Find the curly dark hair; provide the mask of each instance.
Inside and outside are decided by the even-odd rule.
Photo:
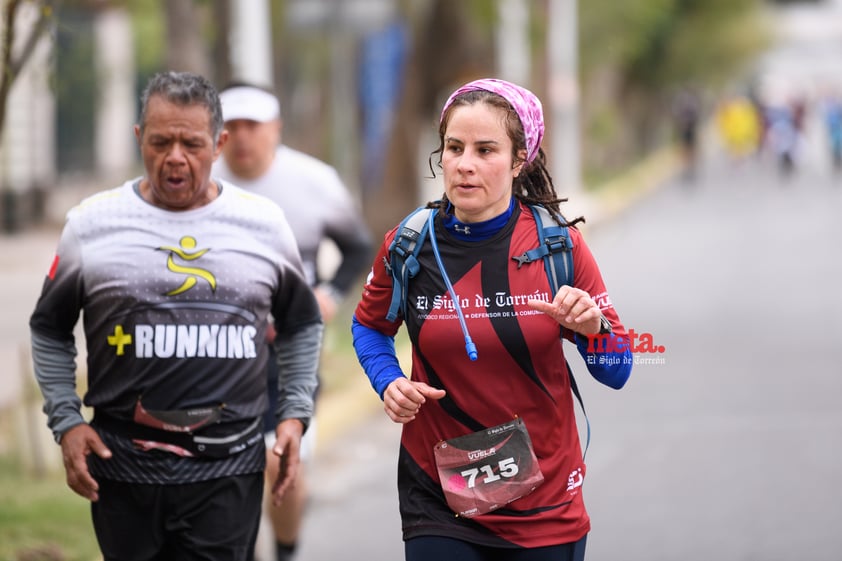
[[[541,147],[532,163],[525,161],[519,154],[526,151],[526,140],[523,126],[517,113],[508,101],[498,94],[484,90],[474,90],[463,93],[456,97],[444,112],[438,131],[440,143],[437,149],[430,154],[428,161],[431,172],[435,178],[434,160],[439,169],[442,169],[442,154],[444,150],[444,135],[451,116],[456,107],[482,103],[504,110],[507,133],[512,142],[512,154],[515,166],[523,161],[524,166],[522,171],[513,181],[513,196],[523,203],[542,205],[549,209],[560,224],[569,226],[585,222],[584,217],[580,216],[572,220],[566,220],[560,209],[560,204],[568,200],[557,195],[552,178],[546,165],[546,154]],[[450,206],[445,192],[440,200],[427,202],[427,208],[437,208],[443,212]]]

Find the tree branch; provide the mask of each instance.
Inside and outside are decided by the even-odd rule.
[[[14,58],[13,51],[16,34],[16,24],[21,0],[8,0],[6,6],[4,17],[5,32],[3,36],[0,57],[2,61],[2,73],[0,73],[0,144],[1,146],[7,110],[7,101],[12,85],[23,67],[34,51],[40,38],[48,28],[54,13],[54,0],[45,0],[40,3],[40,15],[25,42],[18,56]]]
[[[4,16],[5,32],[3,36],[2,47],[2,74],[0,74],[0,145],[2,145],[2,141],[6,112],[6,102],[10,88],[15,76],[11,62],[12,56],[12,48],[14,43],[15,33],[15,21],[18,9],[20,4],[20,0],[8,0]]]
[[[39,17],[31,32],[18,57],[14,60],[10,60],[13,76],[17,76],[23,66],[30,57],[42,35],[46,32],[53,18],[54,8],[54,2],[50,0],[43,0]]]

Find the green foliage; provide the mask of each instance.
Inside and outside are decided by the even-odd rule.
[[[94,59],[95,45],[91,21],[84,11],[67,4],[58,11],[58,23],[55,35],[55,70],[53,80],[57,103],[57,121],[56,134],[58,165],[60,171],[65,172],[91,169],[95,160],[93,152],[95,111],[97,91],[96,67],[90,62]]]
[[[761,0],[579,0],[580,60],[583,117],[585,172],[588,176],[617,172],[671,139],[669,100],[675,90],[688,85],[702,94],[718,92],[727,83],[737,80],[746,73],[747,66],[767,44],[770,37],[763,16]],[[617,120],[616,126],[609,125],[609,120]]]
[[[612,0],[589,0],[579,3],[579,22],[581,64],[583,69],[587,71],[605,64],[626,66],[637,58],[653,40],[658,29],[664,26],[670,15],[672,6],[677,0],[626,0],[619,2]]]
[[[497,15],[497,10],[498,0],[469,0],[469,4],[467,9],[472,21],[476,23],[479,28],[491,31],[494,28]]]
[[[590,0],[580,3],[580,26],[582,69],[585,76],[606,65],[619,69],[627,84],[645,87],[662,87],[685,82],[720,83],[741,70],[741,66],[764,46],[768,37],[759,16],[760,0],[623,0]]]
[[[161,62],[165,58],[166,38],[166,24],[160,0],[133,0],[125,4],[131,15],[138,72],[141,76],[151,75],[156,71],[160,70]]]
[[[98,557],[99,553],[90,519],[90,503],[72,492],[65,484],[62,473],[36,479],[24,473],[13,459],[6,456],[0,456],[0,522],[0,561],[11,561],[22,558],[37,559],[61,559],[65,561],[90,561]]]

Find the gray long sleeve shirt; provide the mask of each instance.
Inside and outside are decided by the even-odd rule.
[[[267,318],[274,318],[283,389],[279,418],[300,418],[306,425],[312,415],[322,324],[317,305],[302,268],[295,241],[282,211],[272,202],[226,183],[218,199],[203,207],[185,212],[170,212],[148,204],[135,191],[136,182],[130,182],[87,199],[69,213],[55,259],[30,322],[35,373],[44,397],[48,423],[58,440],[70,428],[82,422],[81,403],[114,417],[130,421],[138,401],[148,410],[179,410],[222,405],[221,425],[241,426],[243,422],[260,417],[267,405],[264,371],[269,352],[264,342]],[[262,444],[231,458],[210,462],[168,454],[150,454],[134,449],[129,440],[105,435],[107,444],[118,451],[110,461],[92,459],[92,472],[123,481],[180,483],[239,473],[253,473],[262,469],[264,453]],[[87,351],[87,386],[83,401],[77,395],[74,328],[82,312]]]

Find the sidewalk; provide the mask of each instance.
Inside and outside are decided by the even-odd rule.
[[[3,390],[0,394],[0,454],[12,451],[19,451],[25,466],[39,471],[61,467],[59,448],[55,446],[46,425],[30,365],[28,320],[40,292],[42,284],[52,260],[59,232],[56,226],[44,226],[13,234],[0,235],[0,309],[2,313],[0,320],[0,386]]]
[[[0,381],[4,390],[0,395],[0,409],[16,401],[22,380],[20,365],[22,349],[28,347],[29,341],[28,320],[40,292],[43,281],[51,263],[59,233],[58,228],[45,226],[14,234],[0,236],[0,308],[3,312],[0,322]]]

